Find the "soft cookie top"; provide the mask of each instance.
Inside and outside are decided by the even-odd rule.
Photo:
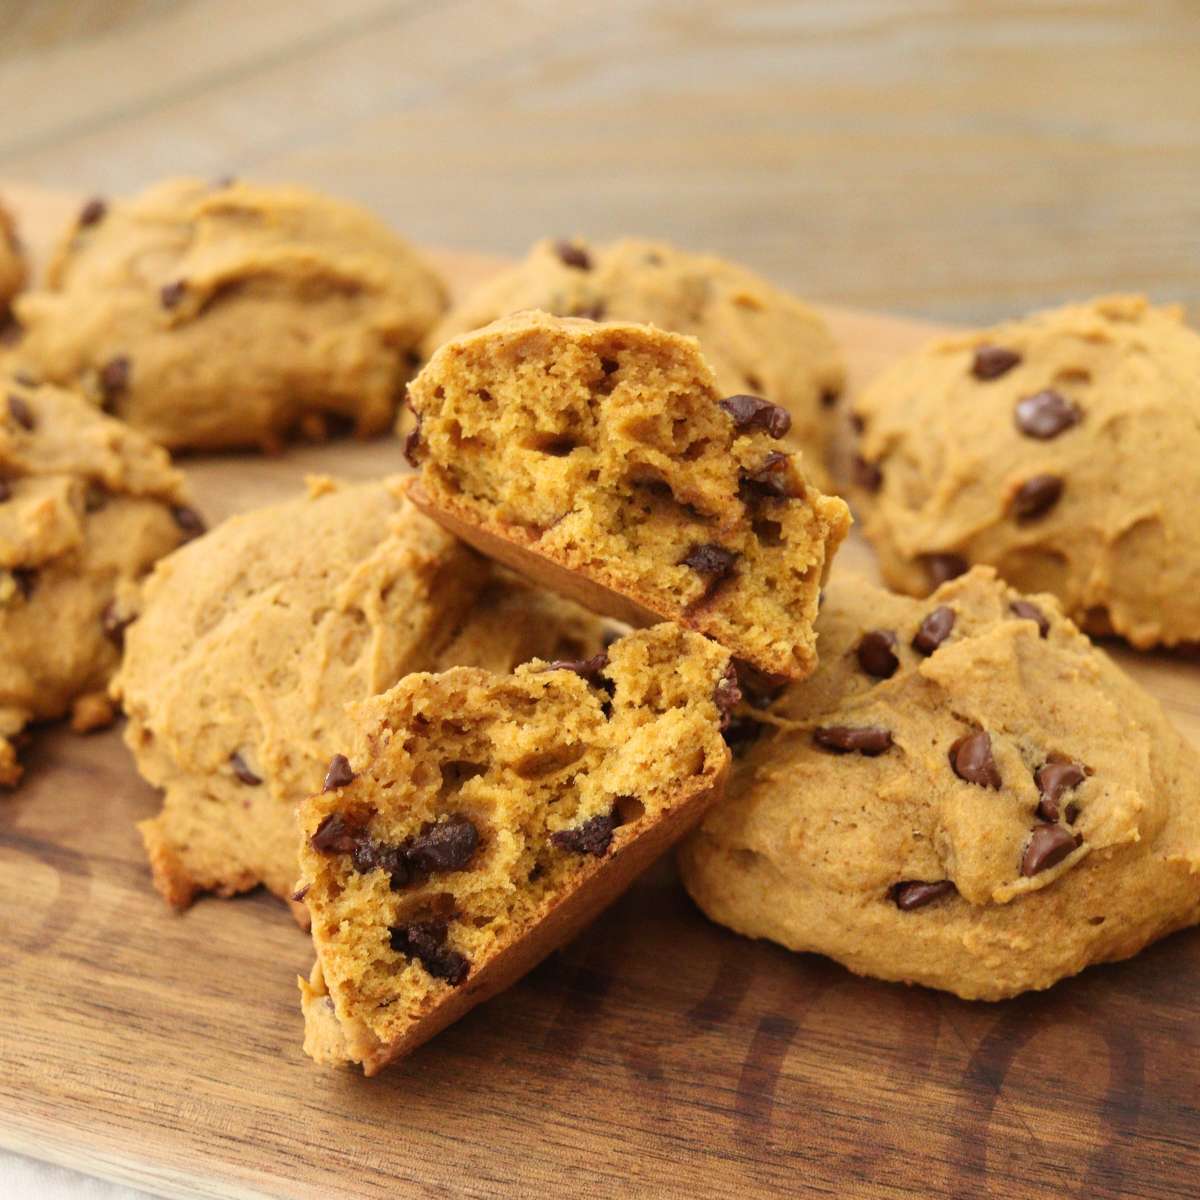
[[[666,618],[709,635],[760,671],[786,678],[803,678],[816,662],[813,628],[821,582],[850,522],[847,508],[814,488],[781,441],[789,426],[788,414],[776,404],[748,394],[722,396],[695,339],[644,325],[559,318],[536,312],[515,315],[446,343],[408,390],[418,425],[407,441],[410,457],[423,471],[411,494],[417,503],[475,546],[603,613],[642,624]]]
[[[1184,325],[1178,308],[1151,308],[1143,298],[1116,296],[1045,312],[989,330],[944,337],[893,365],[854,402],[859,437],[856,501],[889,583],[919,595],[974,563],[990,563],[1017,588],[1057,594],[1069,615],[1093,633],[1118,633],[1140,647],[1200,640],[1200,529],[1194,514],[1200,456],[1200,334]]]
[[[388,427],[413,362],[415,347],[444,308],[443,284],[408,246],[368,213],[354,206],[297,188],[172,179],[127,202],[89,201],[67,232],[47,272],[45,287],[20,297],[15,313],[25,332],[17,355],[45,378],[75,384],[95,401],[168,446],[206,449],[236,446],[276,447],[298,426],[309,436],[321,436],[339,422],[366,436]]]

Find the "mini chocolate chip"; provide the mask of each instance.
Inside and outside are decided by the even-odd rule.
[[[27,431],[32,431],[36,423],[33,413],[27,402],[21,396],[14,394],[9,394],[7,399],[8,409],[13,420]]]
[[[555,250],[558,257],[566,266],[582,270],[590,270],[592,263],[586,250],[562,238],[556,243]]]
[[[36,589],[38,578],[38,571],[33,568],[26,568],[14,567],[10,571],[14,583],[24,599],[28,601]]]
[[[990,736],[986,731],[980,730],[959,738],[952,746],[949,753],[949,760],[955,774],[965,781],[982,787],[1000,789],[1002,785],[1001,775],[994,759]]]
[[[444,947],[448,931],[445,921],[435,919],[426,921],[417,921],[389,928],[389,943],[393,950],[419,962],[432,977],[444,980],[452,986],[458,986],[465,980],[469,972],[469,962],[460,952]]]
[[[918,881],[907,881],[898,883],[890,890],[891,897],[898,908],[905,912],[923,907],[935,900],[956,891],[956,886],[950,879],[930,882]]]
[[[738,394],[720,400],[719,405],[732,419],[736,430],[757,428],[766,432],[774,439],[782,438],[791,428],[791,417],[785,408],[754,395]]]
[[[965,559],[959,555],[951,553],[938,553],[921,556],[927,574],[934,588],[965,573],[969,569],[969,565]]]
[[[730,727],[732,712],[741,701],[742,695],[738,682],[737,670],[731,661],[715,688],[713,697],[719,716],[719,727],[722,732]]]
[[[1082,841],[1081,837],[1072,833],[1061,825],[1053,824],[1042,824],[1035,827],[1026,846],[1021,863],[1021,874],[1025,877],[1031,877],[1058,864],[1070,854]]]
[[[987,381],[1001,377],[1022,361],[1020,355],[1016,352],[1000,346],[984,345],[976,349],[972,364],[972,374],[978,379]]]
[[[1061,477],[1049,474],[1038,474],[1025,481],[1014,495],[1011,506],[1011,510],[1016,519],[1023,522],[1034,520],[1046,514],[1058,503],[1064,489],[1064,482]]]
[[[115,601],[110,601],[101,612],[101,628],[106,638],[119,648],[123,648],[126,629],[134,621],[134,616],[122,616],[117,608]]]
[[[346,854],[354,852],[363,840],[364,832],[360,827],[350,824],[341,813],[334,812],[328,815],[323,819],[310,839],[310,844],[314,850],[324,854]]]
[[[206,526],[202,518],[196,510],[187,506],[174,506],[171,511],[178,528],[185,534],[185,540],[191,540],[198,537],[206,532]]]
[[[558,848],[581,854],[589,854],[595,857],[601,857],[608,852],[617,823],[615,815],[611,813],[596,815],[578,826],[551,833],[550,842]]]
[[[1083,765],[1059,755],[1053,755],[1035,773],[1034,778],[1041,798],[1037,808],[1037,816],[1045,822],[1053,823],[1059,820],[1061,798],[1064,793],[1077,787],[1085,780],[1087,773]]]
[[[1040,637],[1046,638],[1050,630],[1050,622],[1043,611],[1036,605],[1026,600],[1018,600],[1010,603],[1010,611],[1019,618],[1034,621],[1038,627]]]
[[[680,565],[687,566],[702,575],[710,577],[714,582],[720,581],[731,573],[738,556],[737,552],[729,550],[718,544],[694,544],[680,561]]]
[[[833,726],[816,728],[813,735],[815,743],[822,748],[838,754],[854,752],[870,757],[882,754],[893,745],[893,737],[888,729],[878,726]]]
[[[97,223],[103,219],[107,211],[107,202],[102,198],[97,196],[89,199],[82,208],[77,219],[79,227],[84,228]]]
[[[131,361],[127,356],[118,355],[106,362],[99,372],[99,384],[106,407],[127,389],[131,372]]]
[[[588,659],[582,660],[557,660],[550,663],[546,670],[565,670],[577,674],[592,686],[611,690],[613,684],[602,674],[609,662],[607,651],[603,651]]]
[[[242,783],[252,786],[258,786],[264,781],[250,769],[240,752],[236,751],[230,755],[229,761],[235,775]]]
[[[8,480],[0,477],[0,503],[4,502],[10,499],[12,495],[12,489]]]
[[[897,645],[897,638],[894,631],[881,629],[865,633],[859,642],[856,651],[858,661],[862,670],[870,676],[881,679],[890,678],[899,667],[899,659],[895,652]]]
[[[354,780],[355,775],[346,756],[340,753],[334,755],[330,761],[323,783],[322,792],[326,793],[349,785]]]
[[[445,820],[432,825],[413,838],[407,847],[405,856],[409,865],[416,871],[424,873],[441,873],[459,870],[466,866],[476,851],[480,840],[478,830],[472,821],[463,814],[455,814]]]
[[[420,467],[419,451],[421,446],[421,418],[418,414],[415,426],[409,432],[404,440],[403,449],[404,456],[409,465],[415,469]]]
[[[912,647],[922,654],[928,656],[933,654],[952,632],[956,619],[955,610],[944,605],[936,608],[923,619],[912,641]]]
[[[171,309],[177,306],[183,299],[186,293],[187,287],[186,280],[178,279],[162,286],[160,290],[160,302],[165,309]]]
[[[840,398],[840,390],[831,388],[823,390],[820,394],[820,403],[823,408],[830,409],[836,406]]]
[[[854,481],[857,486],[871,493],[877,493],[883,485],[883,472],[878,464],[871,462],[860,456],[855,456],[852,464]]]
[[[1077,407],[1058,392],[1051,390],[1044,390],[1019,401],[1015,410],[1015,421],[1019,430],[1027,436],[1043,440],[1052,439],[1079,422],[1083,416]]]

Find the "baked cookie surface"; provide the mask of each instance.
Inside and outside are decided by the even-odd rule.
[[[740,932],[831,956],[857,973],[945,989],[968,999],[997,999],[1048,986],[1090,964],[1128,957],[1159,936],[1200,921],[1200,757],[1169,724],[1157,702],[1127,678],[1067,620],[1051,596],[1023,597],[980,566],[922,602],[890,594],[849,576],[831,581],[819,624],[822,665],[815,677],[781,696],[736,767],[726,797],[680,851],[684,882],[699,905],[713,919]]]
[[[200,518],[188,505],[181,477],[165,452],[125,424],[105,416],[78,395],[17,375],[0,379],[0,784],[15,785],[21,774],[14,741],[27,723],[70,715],[75,729],[82,731],[108,724],[113,715],[104,692],[118,664],[124,629],[137,610],[139,583],[157,560],[203,529]]]
[[[707,639],[669,624],[619,638],[607,653],[579,663],[529,663],[509,677],[469,668],[409,676],[388,693],[355,707],[361,736],[350,756],[332,760],[325,789],[302,804],[302,890],[310,912],[319,968],[301,985],[308,1052],[322,1062],[357,1061],[371,1075],[519,977],[591,919],[695,821],[720,790],[730,758],[719,728],[736,695],[728,653]]]
[[[746,394],[722,398],[694,339],[643,325],[586,321],[526,312],[454,339],[437,352],[408,390],[418,426],[406,444],[422,473],[412,499],[459,536],[553,588],[614,617],[640,625],[667,618],[706,634],[762,671],[790,678],[804,677],[816,665],[812,624],[827,566],[850,525],[846,505],[809,485],[780,441],[788,416],[780,407]]]
[[[600,246],[547,239],[536,244],[525,260],[484,283],[451,310],[425,341],[427,358],[447,340],[521,310],[538,309],[560,316],[645,323],[697,337],[723,394],[752,393],[782,406],[792,418],[788,442],[803,452],[805,474],[824,490],[829,490],[824,460],[835,404],[844,384],[845,370],[841,355],[823,319],[813,309],[749,270],[716,257],[686,252],[662,243],[628,238]]]
[[[1200,334],[1184,325],[1178,309],[1150,307],[1141,297],[1116,296],[1037,314],[990,330],[944,337],[887,369],[854,403],[861,431],[855,502],[890,585],[919,596],[973,562],[993,565],[1021,590],[1054,592],[1072,618],[1093,634],[1118,633],[1138,647],[1200,640],[1200,528],[1194,515],[1200,457]]]
[[[125,202],[89,201],[48,268],[45,287],[21,296],[14,309],[24,333],[16,355],[43,377],[76,386],[101,405],[171,448],[278,447],[297,428],[312,438],[325,435],[330,421],[350,424],[362,437],[387,429],[415,360],[415,348],[444,308],[444,285],[407,245],[367,213],[351,205],[296,188],[171,180]]]
[[[145,590],[144,612],[127,633],[125,662],[112,688],[129,715],[125,738],[145,779],[164,790],[163,812],[140,825],[158,890],[170,904],[183,907],[201,890],[230,895],[264,884],[281,899],[291,896],[297,875],[295,805],[320,786],[331,755],[351,743],[352,725],[344,705],[384,691],[409,672],[463,663],[504,670],[537,655],[576,657],[600,649],[601,624],[562,600],[533,590],[494,569],[404,502],[394,481],[347,486],[313,478],[309,495],[232,519],[155,572]]]

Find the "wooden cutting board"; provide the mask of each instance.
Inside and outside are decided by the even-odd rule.
[[[669,862],[658,865],[584,935],[513,988],[377,1079],[316,1067],[303,1056],[295,976],[311,965],[311,947],[279,904],[263,895],[201,902],[183,916],[172,915],[153,892],[133,822],[156,811],[157,795],[138,778],[115,730],[81,739],[55,727],[38,733],[24,784],[0,808],[0,1145],[178,1197],[633,1196],[827,1195],[841,1197],[1195,1197],[1200,1185],[1200,932],[1172,936],[1129,963],[1095,969],[1044,993],[996,1005],[968,1004],[937,993],[857,979],[829,961],[742,939],[705,921],[687,899]],[[244,455],[185,460],[196,498],[210,520],[294,494],[312,469],[363,479],[401,466],[396,442],[301,448],[273,460]],[[1110,648],[1122,665],[1158,694],[1186,733],[1200,744],[1200,662]],[[933,327],[886,317],[829,310],[859,383],[889,358],[929,335]],[[79,201],[12,187],[27,240],[38,250]],[[495,269],[496,261],[439,253],[436,261],[460,287]],[[873,571],[869,550],[853,541],[838,563]]]

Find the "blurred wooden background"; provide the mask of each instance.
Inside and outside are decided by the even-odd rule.
[[[840,0],[744,3],[691,0],[3,0],[0,14],[0,176],[85,191],[129,191],[164,173],[237,174],[305,182],[365,201],[419,241],[513,254],[546,231],[608,236],[632,230],[735,256],[818,299],[951,320],[987,319],[1055,300],[1113,289],[1147,289],[1155,298],[1200,302],[1200,4],[1193,0]]]

